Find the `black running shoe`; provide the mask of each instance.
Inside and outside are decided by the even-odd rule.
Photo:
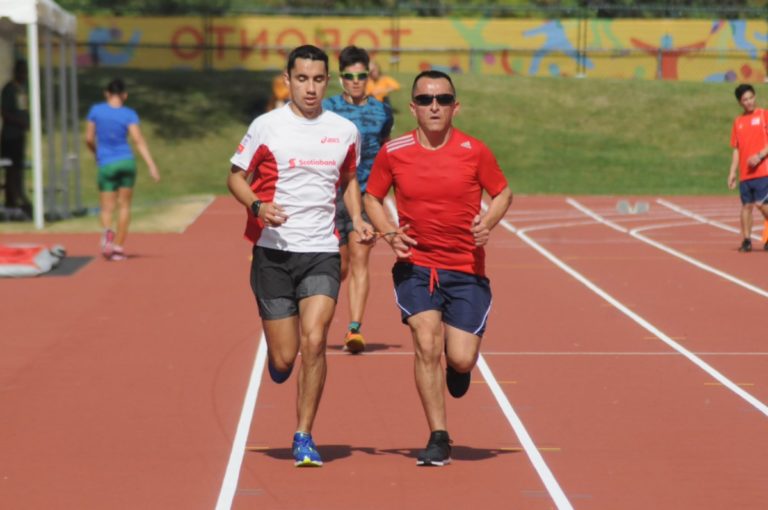
[[[443,466],[451,462],[450,454],[451,452],[450,439],[447,431],[440,430],[431,432],[429,440],[425,449],[418,455],[417,466]]]
[[[446,385],[451,396],[455,398],[460,398],[467,392],[470,386],[471,378],[471,372],[462,373],[458,372],[449,365],[446,367]]]
[[[750,239],[749,238],[745,238],[742,242],[742,243],[738,250],[740,252],[751,252],[752,250],[752,243]]]

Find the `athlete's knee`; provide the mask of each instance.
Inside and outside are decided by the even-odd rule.
[[[442,339],[439,335],[435,335],[431,330],[423,329],[416,329],[412,331],[413,333],[414,351],[417,359],[423,362],[438,362],[443,352],[443,344]]]
[[[465,373],[471,371],[475,366],[477,359],[477,355],[473,355],[470,353],[462,353],[455,355],[447,356],[447,363],[455,370],[460,373]]]
[[[112,212],[115,208],[115,201],[111,200],[103,200],[100,205],[102,213],[103,212]]]
[[[316,328],[302,333],[301,340],[301,344],[302,356],[315,358],[324,354],[326,346],[326,336],[322,328]]]
[[[352,259],[350,263],[350,270],[354,278],[358,280],[364,279],[367,280],[368,278],[368,266],[367,261],[363,260],[356,260]]]
[[[278,350],[273,352],[269,352],[269,356],[271,364],[277,371],[281,372],[285,372],[289,370],[293,365],[295,361],[295,352],[292,356],[288,351],[280,351]]]

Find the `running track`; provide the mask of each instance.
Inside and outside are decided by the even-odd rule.
[[[424,446],[428,433],[413,383],[411,340],[394,307],[389,272],[393,257],[382,245],[372,255],[372,290],[364,327],[370,350],[353,357],[339,351],[348,310],[342,297],[329,336],[329,377],[314,434],[326,464],[322,469],[294,469],[290,460],[296,377],[278,387],[264,374],[259,321],[247,279],[249,248],[240,235],[244,213],[229,198],[218,198],[184,234],[132,234],[129,244],[135,256],[123,264],[96,259],[72,276],[0,281],[0,509],[409,509],[413,508],[560,509],[765,509],[768,505],[768,339],[764,325],[768,301],[768,252],[736,253],[738,201],[733,198],[641,197],[652,205],[648,214],[617,214],[615,197],[517,197],[503,224],[494,231],[487,255],[495,304],[472,387],[465,399],[449,400],[449,430],[454,440],[454,463],[446,468],[415,468],[415,452]],[[93,255],[98,236],[84,235],[2,235],[2,242],[29,241],[64,244],[72,256]]]

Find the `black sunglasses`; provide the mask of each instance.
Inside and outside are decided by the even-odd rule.
[[[436,99],[439,106],[449,106],[455,104],[455,96],[452,94],[443,93],[445,94],[441,94],[431,95],[423,94],[417,95],[413,97],[413,101],[416,105],[421,106],[430,106]]]
[[[341,72],[341,77],[346,80],[354,81],[357,80],[364,80],[368,78],[369,73],[366,71],[367,72],[350,73],[352,72],[342,73]]]

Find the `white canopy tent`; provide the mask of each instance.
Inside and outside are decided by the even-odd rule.
[[[36,228],[43,229],[45,215],[55,219],[69,214],[69,175],[74,169],[75,181],[76,207],[80,210],[79,155],[76,50],[76,18],[51,0],[0,0],[0,37],[10,41],[11,55],[0,56],[1,73],[9,74],[5,61],[10,57],[13,66],[12,53],[15,38],[23,32],[22,27],[26,27],[26,56],[29,72],[29,97],[32,163],[34,186],[34,220]],[[44,207],[41,91],[40,62],[40,35],[43,36],[46,112],[45,124],[48,137],[48,173],[47,194]],[[55,130],[54,121],[55,111],[53,65],[53,37],[58,37],[59,57],[59,135],[61,139],[60,168],[56,165]]]

